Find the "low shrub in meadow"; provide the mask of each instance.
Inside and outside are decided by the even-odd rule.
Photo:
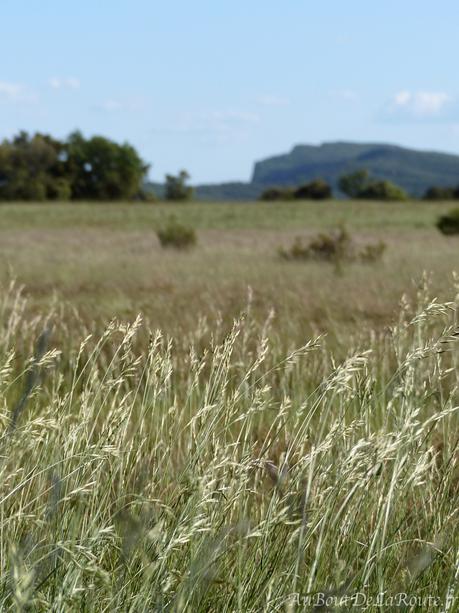
[[[445,235],[450,235],[459,234],[459,207],[451,210],[446,214],[440,217],[437,222],[437,228]]]
[[[382,257],[386,248],[385,243],[381,241],[358,246],[344,227],[327,233],[321,233],[307,242],[303,238],[297,237],[289,248],[281,248],[278,253],[283,259],[290,260],[306,260],[330,262],[334,263],[353,262],[358,261],[370,263],[379,261]]]
[[[184,249],[188,249],[194,246],[197,241],[196,231],[191,227],[179,222],[174,218],[171,218],[165,225],[157,230],[157,235],[162,247],[167,248]]]

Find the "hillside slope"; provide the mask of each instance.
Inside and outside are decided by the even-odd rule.
[[[233,182],[199,185],[195,186],[195,199],[205,201],[234,201],[255,200],[266,187],[275,186],[294,186],[319,178],[326,180],[333,188],[335,195],[339,196],[338,182],[340,175],[366,168],[374,178],[389,180],[404,188],[411,196],[420,197],[430,186],[459,186],[459,155],[427,151],[419,151],[388,144],[365,144],[345,142],[332,142],[319,145],[299,145],[294,147],[291,152],[265,159],[255,163],[251,182]],[[159,198],[164,198],[164,183],[147,183],[145,189],[154,191]]]
[[[295,185],[320,177],[329,182],[337,191],[337,183],[340,175],[360,169],[365,168],[375,177],[395,182],[414,196],[421,196],[427,188],[433,185],[446,186],[459,184],[459,156],[434,152],[413,150],[394,145],[380,144],[361,144],[345,142],[331,142],[317,146],[301,145],[294,147],[290,153],[269,158],[256,163],[253,171],[252,183],[265,186],[272,185]]]

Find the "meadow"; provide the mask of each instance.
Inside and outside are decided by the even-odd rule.
[[[455,277],[459,239],[442,237],[433,224],[449,204],[334,202],[328,203],[1,205],[0,210],[0,272],[3,290],[0,305],[1,452],[0,457],[0,611],[260,611],[359,610],[456,611],[459,605],[459,559],[458,508],[459,483],[457,303],[459,280]],[[343,223],[357,241],[384,240],[388,246],[381,262],[347,263],[339,269],[326,262],[284,262],[277,251],[299,235],[310,236]],[[187,252],[161,249],[154,231],[172,214],[198,231],[198,245]]]
[[[434,227],[437,216],[449,208],[449,204],[349,202],[202,204],[198,203],[142,205],[130,204],[62,204],[34,205],[18,203],[0,206],[0,281],[4,287],[13,278],[25,286],[31,311],[38,312],[49,309],[53,301],[66,306],[68,311],[75,309],[88,325],[105,322],[115,316],[133,319],[140,313],[155,327],[174,334],[194,329],[201,317],[221,317],[230,322],[245,308],[249,286],[253,295],[253,308],[261,321],[273,308],[275,315],[275,328],[283,336],[301,342],[305,334],[336,330],[361,332],[362,328],[387,325],[397,313],[400,299],[404,293],[413,296],[424,271],[431,273],[435,292],[444,299],[450,297],[453,270],[457,260],[457,240],[443,238]],[[362,264],[348,265],[339,276],[331,266],[320,264],[285,263],[278,256],[278,248],[290,245],[296,236],[311,236],[343,224],[357,240],[382,240],[388,245],[383,261],[370,267]],[[161,249],[155,231],[172,215],[198,232],[198,244],[191,252],[183,253]]]

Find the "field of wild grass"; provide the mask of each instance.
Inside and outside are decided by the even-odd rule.
[[[386,203],[341,201],[334,202],[259,203],[111,204],[94,203],[6,204],[0,205],[0,286],[8,285],[12,277],[25,286],[28,297],[28,310],[33,317],[60,305],[73,331],[79,327],[66,315],[77,309],[79,318],[90,328],[96,320],[102,326],[115,315],[131,322],[140,313],[151,325],[175,336],[186,335],[197,327],[201,317],[215,318],[219,314],[230,323],[245,308],[248,286],[253,291],[253,310],[258,321],[262,321],[273,308],[275,313],[273,328],[280,337],[292,339],[296,344],[323,332],[338,335],[343,343],[348,335],[389,325],[397,315],[401,296],[406,293],[413,300],[424,271],[431,273],[432,291],[441,300],[448,300],[452,271],[459,268],[457,237],[444,238],[435,227],[436,218],[451,207],[451,203]],[[287,262],[278,256],[281,248],[288,249],[297,238],[308,240],[320,233],[332,231],[342,225],[359,245],[386,243],[386,250],[381,261],[371,265],[361,262],[348,263],[337,273],[334,266],[315,262]],[[173,215],[180,222],[196,230],[197,244],[185,254],[161,248],[155,231]]]
[[[310,338],[300,346],[282,342],[272,333],[273,319],[256,320],[251,299],[229,328],[221,319],[204,319],[186,335],[173,338],[137,319],[127,324],[114,320],[97,334],[90,334],[83,325],[71,333],[57,310],[50,317],[30,316],[23,297],[13,285],[3,296],[0,314],[1,453],[0,458],[0,611],[205,611],[234,612],[332,610],[376,610],[425,610],[456,611],[459,603],[459,540],[458,527],[459,461],[457,288],[452,288],[450,302],[438,303],[424,283],[413,300],[404,299],[392,326],[369,333],[359,346],[348,344],[338,360],[326,337]]]
[[[433,223],[448,205],[416,204],[335,203],[212,205],[5,205],[0,208],[0,611],[79,611],[88,612],[198,611],[239,612],[333,610],[457,611],[459,607],[459,352],[457,239],[440,236]],[[348,260],[338,267],[327,262],[287,260],[278,254],[299,236],[306,239],[343,223],[357,246],[385,241],[384,258],[372,263]],[[197,245],[187,252],[161,249],[155,231],[171,213],[196,231]]]

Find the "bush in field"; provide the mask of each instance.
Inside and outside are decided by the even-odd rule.
[[[370,178],[368,171],[364,170],[360,170],[348,175],[343,175],[339,180],[339,187],[341,191],[351,198],[386,201],[404,201],[408,199],[408,194],[400,187],[387,180],[374,180]]]
[[[450,235],[459,234],[459,207],[451,210],[446,214],[440,217],[437,222],[437,228],[445,235]]]
[[[363,246],[363,247],[359,252],[358,256],[361,261],[365,263],[373,263],[378,261],[382,259],[383,255],[387,247],[383,241],[379,241],[375,243],[370,243]]]
[[[379,242],[374,244],[370,243],[360,247],[356,244],[344,227],[328,233],[321,233],[307,242],[298,237],[294,241],[288,249],[282,248],[278,252],[283,259],[290,260],[305,260],[320,261],[336,263],[359,261],[367,263],[371,263],[379,261],[382,257],[386,247],[385,243]]]
[[[359,198],[361,193],[369,184],[369,174],[367,170],[362,169],[340,177],[338,185],[340,190],[350,198]]]
[[[189,180],[190,176],[187,171],[183,170],[176,176],[170,175],[166,175],[165,180],[165,196],[166,200],[175,201],[184,201],[192,199],[193,193],[193,188],[187,185],[187,181]]]
[[[451,200],[457,197],[457,190],[451,187],[441,187],[433,186],[427,189],[423,197],[424,200],[441,201],[447,200]]]
[[[134,198],[136,201],[148,203],[154,203],[158,202],[158,199],[154,191],[150,189],[140,189],[139,191]]]
[[[192,247],[196,244],[197,240],[196,234],[194,229],[179,222],[175,218],[171,218],[166,225],[157,230],[157,235],[162,247],[171,247],[177,249],[188,249]]]
[[[294,193],[292,189],[290,188],[272,187],[274,188],[269,188],[263,191],[259,197],[259,200],[264,201],[288,201],[293,199]]]
[[[332,196],[332,190],[326,181],[321,179],[317,179],[309,183],[304,184],[298,187],[294,192],[294,199],[304,199],[317,200],[330,199]]]
[[[386,201],[404,201],[408,199],[407,193],[400,187],[390,182],[391,181],[374,181],[368,184],[368,186],[360,192],[359,199],[364,199]]]
[[[317,179],[311,182],[303,184],[296,188],[284,187],[272,187],[263,191],[258,200],[269,201],[280,201],[301,200],[320,200],[332,198],[332,191],[330,186],[322,179]]]

